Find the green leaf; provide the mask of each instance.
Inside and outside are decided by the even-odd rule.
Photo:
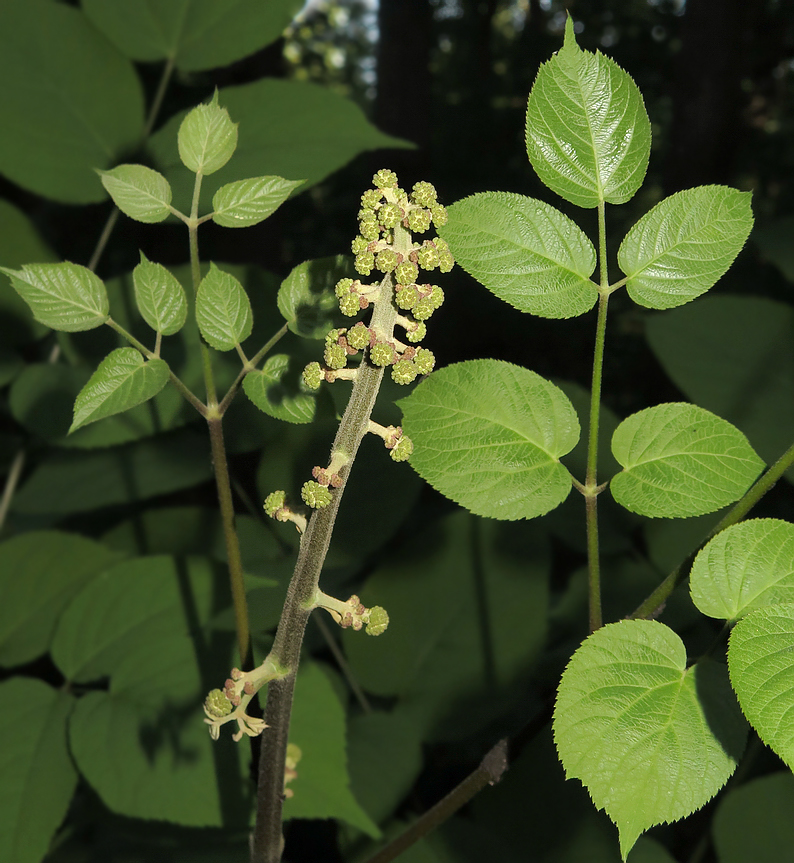
[[[223,167],[233,155],[237,146],[238,132],[238,124],[232,122],[227,109],[218,104],[218,94],[216,90],[211,103],[198,105],[187,114],[180,125],[177,138],[180,159],[187,168],[196,174],[209,175]]]
[[[334,293],[335,284],[350,273],[350,260],[348,256],[339,255],[304,262],[295,267],[280,285],[277,301],[279,310],[293,332],[304,338],[322,339],[333,326],[339,315],[338,301]]]
[[[343,820],[374,838],[380,837],[380,831],[350,792],[346,750],[345,714],[329,680],[315,663],[301,663],[296,684],[296,692],[289,732],[289,741],[301,749],[301,758],[297,765],[297,777],[290,782],[289,787],[293,793],[284,803],[284,818],[334,818]]]
[[[592,208],[604,201],[617,205],[628,201],[640,187],[646,173],[651,143],[651,128],[640,91],[630,76],[608,57],[580,50],[575,41],[573,21],[568,17],[563,48],[540,68],[529,97],[526,118],[526,143],[529,160],[543,183],[566,200],[578,206]]]
[[[440,231],[441,236],[448,242],[457,262],[495,295],[521,311],[549,318],[567,318],[582,314],[592,308],[598,297],[597,286],[589,280],[596,267],[596,255],[592,244],[576,224],[554,208],[540,201],[517,194],[486,192],[471,196],[455,203],[449,209],[449,221]]]
[[[132,164],[123,164],[109,171],[98,171],[102,184],[116,205],[123,213],[131,218],[144,223],[158,223],[167,218],[171,212],[170,204],[172,195],[169,183],[160,173],[142,165]]]
[[[166,363],[157,357],[146,361],[136,348],[117,348],[105,358],[79,394],[74,404],[74,418],[70,432],[97,420],[125,411],[147,401],[158,393],[168,382],[170,369]]]
[[[304,0],[270,0],[266,3],[255,0],[172,0],[166,3],[142,4],[137,0],[115,0],[110,4],[102,0],[82,0],[83,10],[99,30],[125,54],[133,60],[145,62],[172,59],[179,70],[196,71],[224,66],[251,54],[276,40],[302,6]]]
[[[160,264],[151,262],[141,251],[141,261],[133,271],[133,279],[136,303],[143,318],[152,329],[166,336],[175,334],[183,327],[187,316],[187,304],[185,292],[181,284],[170,271]]]
[[[313,84],[273,79],[263,79],[254,83],[225,88],[219,92],[220,101],[243,128],[238,148],[232,161],[202,184],[200,212],[210,212],[213,194],[223,185],[248,178],[269,175],[306,178],[303,191],[346,164],[361,152],[380,148],[414,147],[409,142],[384,134],[369,123],[364,114],[354,103],[326,88]],[[180,162],[175,141],[179,124],[184,114],[179,114],[166,123],[150,138],[149,149],[158,166],[170,181],[177,204],[183,212],[189,212],[194,183]]]
[[[415,445],[410,462],[416,471],[437,490],[477,515],[505,519],[530,518],[545,514],[566,499],[571,487],[571,475],[558,459],[574,447],[579,437],[579,424],[574,409],[560,389],[529,370],[496,360],[478,360],[455,364],[435,372],[399,403],[404,415],[403,428]]]
[[[77,784],[77,774],[67,748],[66,723],[76,701],[72,695],[57,691],[39,680],[16,677],[0,683],[0,697],[6,707],[0,720],[0,773],[3,777],[0,801],[3,817],[0,821],[0,859],[17,863],[38,863],[46,856],[50,842],[64,818]]]
[[[728,663],[731,681],[745,715],[760,737],[790,768],[794,770],[794,664],[790,661],[794,650],[794,604],[788,603],[753,610],[734,627],[731,633],[728,652]]]
[[[162,635],[186,633],[209,620],[214,610],[213,581],[216,574],[207,559],[195,557],[180,561],[165,555],[134,558],[107,568],[83,587],[62,615],[52,642],[52,658],[65,677],[73,683],[88,683],[114,673],[127,655]]]
[[[105,40],[79,10],[48,0],[5,0],[0,7],[0,80],[15,84],[1,89],[0,109],[5,131],[0,142],[0,171],[9,179],[31,191],[65,203],[86,203],[100,201],[106,196],[93,170],[112,166],[122,154],[138,147],[143,130],[144,106],[141,86],[133,65]]]
[[[113,659],[109,691],[91,691],[80,699],[70,721],[70,747],[79,770],[111,811],[130,817],[163,820],[189,826],[245,827],[252,807],[246,780],[250,767],[248,751],[233,742],[230,735],[213,743],[203,722],[202,693],[206,688],[201,671],[207,672],[206,659],[200,670],[197,652],[200,646],[182,632],[159,631],[141,640],[131,640],[126,651]],[[218,660],[231,661],[226,649],[209,670],[220,678],[222,672]]]
[[[634,414],[623,421],[613,435],[612,451],[624,470],[611,479],[610,488],[616,501],[631,511],[650,517],[689,517],[715,511],[737,500],[749,489],[764,465],[741,432],[725,420],[699,407],[683,403],[668,403],[649,408]]]
[[[744,432],[765,461],[772,464],[791,444],[791,431],[794,427],[794,353],[790,350],[794,336],[794,307],[760,297],[738,296],[708,296],[689,306],[661,315],[648,316],[645,333],[652,351],[674,383],[691,400],[733,423]],[[790,469],[786,476],[794,482],[794,469]]]
[[[310,423],[316,414],[317,394],[308,390],[302,380],[302,368],[298,368],[292,357],[282,354],[269,356],[262,369],[251,372],[243,380],[243,389],[252,402],[265,413],[277,419],[294,423]]]
[[[548,542],[536,526],[481,520],[460,511],[404,541],[368,579],[359,594],[366,605],[380,604],[390,615],[389,629],[376,640],[348,630],[343,635],[345,650],[356,678],[366,690],[378,696],[399,697],[399,713],[409,724],[427,728],[435,739],[456,740],[505,711],[508,702],[524,690],[521,682],[545,643],[550,557]],[[489,667],[485,697],[483,670]]]
[[[623,240],[618,253],[618,263],[627,277],[627,291],[634,301],[647,308],[668,309],[689,302],[709,290],[726,272],[746,242],[753,225],[751,194],[722,186],[710,185],[681,191],[661,201],[634,225]]]
[[[781,863],[789,857],[794,846],[794,820],[790,817],[794,807],[794,778],[789,771],[784,771],[754,779],[729,790],[719,803],[712,822],[712,832],[719,863]]]
[[[212,262],[209,273],[201,280],[196,297],[196,317],[202,335],[209,345],[221,351],[231,350],[251,334],[253,323],[251,305],[247,295],[240,282],[232,275],[220,269]]]
[[[53,329],[69,332],[83,331],[93,329],[105,323],[108,317],[109,307],[107,292],[103,283],[95,274],[85,267],[67,262],[52,264],[37,264],[23,265],[22,269],[16,271],[0,266],[0,271],[9,276],[14,288],[30,307],[37,321]]]
[[[106,450],[90,452],[56,452],[44,457],[16,494],[12,509],[18,513],[39,514],[86,512],[117,504],[134,502],[190,487],[209,480],[212,475],[205,437],[187,431]]]
[[[215,223],[225,227],[243,227],[255,225],[270,216],[290,195],[294,189],[303,184],[304,180],[290,181],[276,176],[264,176],[230,183],[221,187],[214,195],[212,203],[214,213],[212,219]]]
[[[52,531],[32,531],[11,538],[0,544],[0,665],[8,667],[27,663],[47,652],[57,622],[64,608],[85,583],[117,560],[118,554],[94,541],[78,535]]]
[[[0,199],[0,264],[13,269],[18,268],[29,261],[54,262],[59,259],[40,236],[34,225],[24,213],[7,201]],[[46,334],[49,330],[34,320],[28,306],[6,280],[0,278],[0,344],[11,347],[25,344]]]
[[[695,605],[705,614],[711,617],[733,621],[753,609],[779,603],[794,602],[794,524],[777,519],[753,519],[728,527],[711,540],[700,552],[696,558],[690,574],[690,591]]]
[[[604,626],[589,637],[574,654],[560,681],[554,716],[555,741],[567,778],[578,778],[586,786],[597,808],[603,808],[619,828],[621,853],[624,861],[639,835],[653,825],[681,819],[707,803],[732,775],[745,746],[747,728],[733,697],[724,667],[704,659],[688,669],[685,645],[673,631],[656,621],[625,620]]]

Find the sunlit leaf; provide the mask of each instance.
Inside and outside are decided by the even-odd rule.
[[[169,183],[160,173],[142,165],[124,164],[110,170],[98,172],[104,187],[118,208],[127,216],[143,223],[157,223],[163,221],[170,213],[171,191]]]
[[[212,198],[213,214],[212,221],[224,227],[243,227],[255,225],[268,217],[289,197],[293,190],[302,184],[303,180],[293,181],[273,176],[265,176],[238,181],[222,186]]]
[[[253,323],[251,305],[245,290],[237,279],[229,273],[221,270],[213,262],[209,272],[200,283],[196,297],[196,318],[203,337],[210,345],[218,350],[225,351],[231,350],[251,334]]]

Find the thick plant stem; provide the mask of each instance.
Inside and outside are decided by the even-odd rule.
[[[265,719],[268,726],[263,733],[259,766],[257,814],[251,863],[279,863],[282,851],[282,832],[281,828],[286,752],[295,681],[306,624],[330,541],[339,505],[360,443],[367,432],[371,414],[384,373],[383,368],[371,365],[367,351],[356,376],[350,398],[332,446],[331,456],[342,454],[347,460],[339,472],[343,484],[333,491],[330,505],[314,512],[302,538],[297,562],[288,590],[271,654],[274,663],[289,670],[287,676],[268,685]],[[391,274],[383,279],[369,327],[384,337],[391,337],[398,311],[393,302],[393,284]],[[395,231],[395,249],[410,249],[410,234],[399,226]]]
[[[686,579],[690,566],[700,549],[711,539],[726,528],[741,521],[758,502],[775,484],[794,463],[794,443],[756,482],[708,534],[691,554],[674,570],[657,587],[626,619],[633,619],[653,617],[658,614],[674,589]]]

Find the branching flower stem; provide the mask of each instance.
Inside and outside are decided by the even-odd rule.
[[[675,588],[685,580],[696,555],[707,542],[723,530],[741,521],[794,463],[794,443],[755,483],[708,534],[687,558],[663,580],[660,584],[626,619],[633,619],[653,617],[657,615]]]
[[[320,575],[328,549],[339,505],[359,446],[368,429],[370,418],[385,370],[370,363],[367,351],[355,379],[349,401],[333,443],[331,454],[342,452],[349,458],[340,474],[342,485],[332,491],[331,504],[314,512],[303,535],[297,562],[288,590],[271,654],[276,665],[290,670],[285,677],[268,683],[265,720],[268,727],[263,735],[259,766],[257,813],[251,863],[279,863],[282,851],[282,810],[286,751],[295,682],[305,628],[311,611],[308,607],[318,587]],[[375,304],[370,326],[374,331],[391,334],[398,314],[393,298],[393,281],[390,273],[382,281],[378,300]],[[395,249],[407,255],[410,245],[410,233],[398,226],[395,230]]]

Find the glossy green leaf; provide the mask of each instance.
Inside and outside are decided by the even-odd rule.
[[[299,670],[288,740],[301,750],[301,758],[297,765],[297,776],[289,784],[292,794],[284,803],[284,818],[334,818],[343,820],[376,839],[381,832],[351,793],[347,766],[345,714],[329,680],[316,664],[303,662]]]
[[[406,541],[369,577],[359,594],[366,605],[382,605],[391,617],[386,634],[373,639],[351,631],[344,632],[345,649],[353,672],[363,688],[377,696],[398,697],[400,714],[408,723],[428,730],[434,738],[459,740],[480,723],[503,713],[506,701],[524,689],[520,683],[545,643],[548,601],[549,545],[537,527],[481,520],[459,511]]]
[[[564,45],[552,58],[541,66],[529,97],[526,118],[526,143],[529,160],[543,183],[566,200],[581,207],[594,208],[602,201],[618,204],[628,201],[640,187],[646,173],[651,143],[650,124],[639,89],[629,75],[610,59],[598,52],[594,54],[580,49],[575,41],[573,21],[569,16],[566,25]]]
[[[14,498],[13,508],[16,512],[31,514],[86,512],[115,504],[134,502],[190,487],[208,481],[212,475],[206,436],[185,431],[106,450],[87,452],[54,452],[43,459],[21,486]]]
[[[31,531],[11,538],[0,544],[0,665],[8,667],[32,661],[47,651],[57,622],[64,608],[85,583],[118,559],[118,554],[93,540],[74,534],[55,531]]]
[[[712,833],[719,863],[781,863],[789,857],[794,846],[794,820],[790,817],[794,808],[794,778],[789,771],[783,771],[751,780],[729,790],[719,803],[712,822]]]
[[[624,470],[611,479],[610,488],[616,501],[633,512],[652,517],[688,517],[715,511],[739,499],[753,483],[765,465],[742,433],[728,422],[699,407],[683,403],[667,403],[643,410],[625,419],[612,436],[612,452]]]
[[[0,794],[0,806],[4,815],[0,821],[0,859],[15,863],[40,863],[47,853],[50,842],[65,816],[77,783],[77,774],[67,747],[67,721],[75,703],[74,697],[66,692],[59,692],[41,681],[28,678],[15,677],[0,683],[0,697],[6,707],[0,719],[0,774],[3,778]]]
[[[648,308],[665,309],[683,305],[709,290],[726,272],[746,242],[753,225],[751,194],[722,186],[711,185],[698,187],[677,193],[661,201],[634,225],[623,240],[618,253],[618,263],[627,277],[627,291],[634,301]]]
[[[164,335],[172,335],[178,332],[185,323],[187,315],[187,304],[185,292],[181,284],[171,272],[160,264],[149,261],[141,251],[141,261],[133,271],[133,279],[136,303],[143,318],[152,329]]]
[[[219,99],[235,122],[240,124],[240,137],[234,160],[202,183],[200,213],[211,212],[211,199],[218,188],[231,182],[248,178],[269,175],[291,178],[306,178],[304,190],[344,165],[361,152],[386,147],[393,148],[414,146],[403,140],[384,134],[369,123],[364,114],[355,104],[330,90],[313,84],[273,79],[263,79],[254,83],[225,88],[219,92]],[[177,130],[184,114],[180,113],[163,125],[151,138],[149,148],[159,168],[171,182],[176,206],[188,213],[193,191],[193,178],[186,172],[179,158],[176,143]]]
[[[304,262],[295,267],[281,284],[277,300],[279,310],[293,332],[302,337],[312,339],[322,339],[339,317],[338,301],[334,293],[334,286],[341,279],[350,276],[350,260],[348,256],[339,255]]]
[[[55,262],[58,258],[43,240],[33,223],[23,212],[6,200],[0,199],[0,265],[16,269],[29,262]],[[23,345],[46,334],[48,329],[33,319],[30,309],[6,279],[0,279],[0,344],[9,347]]]
[[[265,413],[277,419],[294,423],[309,423],[314,419],[317,402],[317,394],[306,387],[302,379],[302,368],[298,368],[292,357],[282,354],[269,356],[262,369],[249,373],[243,380],[243,390],[255,405]]]
[[[745,715],[760,737],[790,768],[794,770],[794,664],[791,660],[794,649],[794,604],[788,603],[753,610],[736,625],[731,632],[728,654],[728,663],[731,681]]]
[[[79,394],[74,404],[74,418],[70,431],[74,431],[83,426],[98,420],[127,410],[147,401],[158,393],[168,382],[170,369],[166,363],[157,357],[146,361],[136,348],[117,348],[105,358]]]
[[[142,90],[134,67],[96,30],[79,10],[50,0],[5,0],[0,7],[0,79],[10,84],[0,92],[0,109],[5,131],[0,142],[0,173],[30,191],[68,204],[101,201],[106,195],[93,169],[109,167],[123,154],[139,144],[143,129],[144,109]]]
[[[107,568],[83,587],[60,618],[52,643],[52,659],[67,679],[76,683],[88,683],[113,673],[129,652],[162,635],[173,633],[185,633],[208,620],[213,612],[213,581],[215,573],[205,558],[187,558],[184,564],[167,555],[134,558]]]
[[[194,71],[225,66],[254,52],[276,40],[302,6],[304,0],[269,0],[265,4],[258,0],[170,0],[166,2],[142,3],[138,0],[114,0],[109,4],[103,0],[83,0],[82,7],[92,22],[126,55],[136,61],[149,62],[173,58],[176,68],[185,71]]]
[[[625,620],[604,626],[589,637],[574,654],[560,681],[554,715],[555,741],[567,778],[578,778],[586,786],[597,808],[603,808],[619,828],[621,853],[624,861],[639,835],[653,825],[681,819],[707,803],[732,775],[745,746],[747,727],[733,698],[725,667],[704,659],[688,669],[685,645],[671,629],[655,621]]]
[[[233,155],[237,146],[238,134],[237,124],[233,123],[226,108],[219,105],[217,89],[212,99],[208,104],[201,104],[189,111],[180,125],[177,138],[178,149],[181,161],[192,172],[207,175],[214,173],[225,165]]]
[[[229,738],[212,742],[203,722],[202,693],[206,686],[202,674],[208,667],[199,668],[198,645],[184,633],[172,630],[148,633],[146,639],[130,640],[125,651],[104,664],[111,670],[109,691],[91,691],[80,699],[70,722],[70,748],[81,773],[111,811],[130,817],[169,821],[188,826],[243,826],[249,819],[251,803],[248,791],[249,752]],[[103,606],[112,614],[112,605]],[[223,674],[217,666],[213,673]]]
[[[253,323],[251,305],[247,295],[239,280],[230,274],[220,269],[213,263],[208,274],[204,277],[199,285],[196,298],[196,317],[202,335],[207,343],[218,350],[225,351],[231,350],[251,334]]]
[[[255,225],[270,216],[291,194],[293,190],[303,184],[303,180],[293,181],[273,176],[265,176],[238,181],[222,186],[215,194],[212,201],[213,211],[212,221],[224,227],[245,227]]]
[[[690,590],[694,603],[703,613],[712,617],[733,621],[755,608],[794,601],[794,524],[777,519],[752,519],[727,528],[714,537],[700,552],[695,560],[690,575]]]
[[[142,165],[132,164],[123,164],[109,171],[98,171],[102,184],[116,205],[123,213],[131,218],[144,223],[158,223],[167,218],[171,211],[170,204],[172,195],[169,183],[160,173]]]
[[[88,268],[68,262],[52,264],[37,264],[23,265],[21,269],[16,271],[0,266],[0,271],[10,277],[14,288],[30,307],[37,321],[53,329],[69,332],[89,330],[102,325],[108,318],[109,306],[107,292],[102,281]]]
[[[550,511],[566,499],[571,487],[571,475],[558,459],[574,447],[579,437],[579,424],[574,409],[562,391],[533,372],[505,362],[493,360],[476,360],[456,364],[435,372],[399,403],[404,415],[403,428],[415,445],[410,461],[415,470],[438,491],[478,515],[504,519],[532,518]]]
[[[790,350],[794,337],[794,309],[789,305],[764,298],[747,296],[708,296],[686,307],[660,315],[648,316],[646,334],[651,349],[677,387],[691,400],[733,423],[744,432],[765,461],[771,464],[790,446],[794,424],[794,353]],[[786,474],[794,482],[794,468]]]
[[[510,193],[485,192],[468,197],[448,207],[449,221],[440,231],[441,236],[448,242],[457,262],[496,296],[522,311],[549,318],[567,318],[582,314],[592,308],[598,297],[597,286],[589,280],[596,267],[596,254],[591,242],[574,222],[554,208],[538,200]]]

